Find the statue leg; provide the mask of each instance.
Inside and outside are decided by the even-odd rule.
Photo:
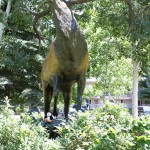
[[[59,92],[60,78],[58,75],[54,75],[53,78],[53,88],[54,102],[54,107],[53,114],[54,116],[58,116],[57,107],[57,101]]]
[[[81,109],[82,99],[82,97],[85,85],[85,75],[84,75],[80,76],[80,77],[77,83],[77,102],[76,109],[77,111]]]
[[[50,105],[52,97],[53,92],[53,88],[45,82],[43,84],[43,88],[44,102],[45,106],[44,107],[44,114],[47,115],[47,112],[51,111],[50,110]]]
[[[70,103],[71,95],[71,87],[68,88],[63,91],[64,103],[64,111],[66,122],[68,122],[68,116]]]

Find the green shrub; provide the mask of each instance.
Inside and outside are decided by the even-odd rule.
[[[137,120],[133,120],[130,130],[130,134],[131,134],[134,140],[132,141],[134,142],[133,149],[138,150],[136,149],[145,150],[149,150],[150,148],[150,116],[143,116],[141,117]]]
[[[58,150],[62,149],[71,150],[117,150],[150,150],[150,116],[144,116],[137,119],[133,119],[128,112],[122,105],[115,104],[115,105],[106,104],[105,108],[98,108],[93,111],[86,111],[85,113],[79,112],[73,115],[69,116],[70,120],[68,124],[64,123],[58,127],[61,137],[57,138],[54,140],[48,138],[49,136],[46,131],[41,125],[41,116],[37,113],[33,114],[33,116],[22,114],[22,119],[15,119],[10,115],[13,115],[13,111],[9,111],[8,107],[5,108],[5,114],[3,110],[3,117],[0,121],[0,150],[33,150],[31,149],[40,150]]]
[[[130,115],[127,109],[123,108],[123,106],[117,104],[113,105],[107,104],[104,108],[100,108],[96,109],[92,112],[81,113],[77,113],[77,117],[71,117],[70,125],[66,125],[62,127],[60,127],[60,130],[62,137],[59,142],[67,149],[72,150],[78,149],[99,150],[106,150],[104,149],[111,150],[128,150],[132,149],[137,150],[146,150],[150,149],[149,137],[150,135],[150,125],[149,127],[150,120],[150,116],[148,117],[139,118],[138,120],[134,120]]]
[[[32,123],[31,124],[29,120],[28,122],[24,123],[24,120],[16,121],[15,119],[5,118],[6,119],[2,119],[0,123],[0,149],[3,150],[19,150],[17,149],[26,150],[35,149],[35,150],[54,149],[59,149],[59,143],[55,141],[51,140],[48,139],[48,135],[45,130],[40,124],[36,125]],[[31,120],[31,118],[28,119]],[[27,117],[26,120],[27,121]]]
[[[15,109],[15,111],[16,115],[20,115],[21,111],[20,106],[17,106]]]
[[[25,115],[25,113],[22,117],[22,119],[15,119],[13,113],[7,109],[7,105],[1,114],[3,113],[3,118],[1,118],[0,123],[0,150],[44,150],[46,149],[51,150],[58,150],[60,147],[60,145],[58,141],[56,141],[48,139],[48,135],[49,136],[45,129],[41,125],[41,116],[35,113],[33,116]],[[5,114],[4,112],[5,110]]]

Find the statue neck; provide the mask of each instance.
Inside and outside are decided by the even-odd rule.
[[[75,18],[73,14],[65,3],[59,0],[55,0],[52,5],[53,20],[55,25],[57,36],[57,37],[61,38],[65,38],[69,39],[71,38],[71,34],[75,32],[77,28],[77,23]]]

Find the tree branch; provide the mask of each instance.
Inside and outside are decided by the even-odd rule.
[[[51,10],[50,6],[44,11],[40,12],[36,12],[32,11],[26,6],[27,10],[31,13],[30,14],[34,16],[33,19],[33,29],[35,32],[39,40],[39,43],[41,43],[41,40],[45,39],[43,38],[41,33],[38,29],[38,21],[40,18],[49,14]]]
[[[134,24],[133,16],[133,12],[131,0],[124,0],[125,2],[128,6],[128,11],[129,21],[128,34],[130,32]]]
[[[88,3],[89,2],[96,1],[94,0],[67,0],[69,1],[64,0],[65,3],[69,6],[71,6],[77,4]]]
[[[43,40],[42,34],[41,33],[38,29],[38,20],[42,17],[47,15],[51,12],[51,8],[49,4],[49,6],[45,11],[39,12],[35,12],[29,9],[27,5],[26,6],[27,10],[31,13],[30,14],[34,16],[33,19],[33,28],[35,32],[37,37],[38,37],[39,41],[40,44],[42,39]],[[64,0],[64,2],[69,6],[73,6],[71,5],[86,3],[91,2],[96,0]]]

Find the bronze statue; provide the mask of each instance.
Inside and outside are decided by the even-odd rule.
[[[88,66],[88,53],[87,44],[83,35],[72,12],[68,7],[66,3],[61,1],[62,0],[50,0],[50,5],[49,9],[53,15],[53,21],[56,29],[56,33],[57,35],[55,40],[52,44],[50,48],[50,50],[44,62],[42,69],[42,86],[45,104],[45,116],[50,110],[50,105],[52,97],[53,95],[54,97],[54,106],[53,115],[56,116],[58,115],[57,108],[57,100],[59,91],[61,91],[63,95],[64,101],[64,110],[66,121],[68,121],[68,115],[70,103],[71,95],[71,90],[72,86],[76,81],[77,85],[77,105],[76,110],[78,111],[81,107],[82,99],[82,95],[84,90],[85,84],[85,76]]]

